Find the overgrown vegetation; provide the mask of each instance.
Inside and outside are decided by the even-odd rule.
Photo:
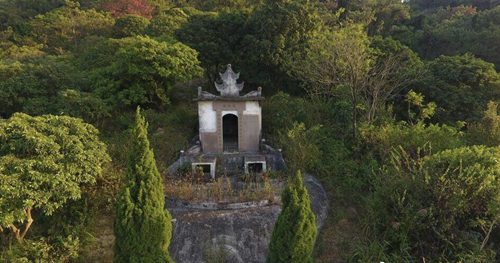
[[[163,174],[197,133],[196,107],[191,103],[197,85],[211,91],[218,72],[231,62],[248,89],[263,86],[263,137],[276,148],[281,148],[291,171],[300,170],[315,174],[326,187],[332,201],[331,214],[317,238],[314,255],[316,262],[364,262],[368,261],[405,262],[491,262],[500,260],[500,235],[498,201],[500,122],[499,115],[500,91],[499,58],[500,28],[500,7],[496,1],[364,0],[349,1],[267,0],[195,0],[191,1],[109,0],[0,0],[0,262],[86,262],[83,256],[95,239],[98,216],[113,217],[118,191],[128,184],[125,176],[135,139],[128,136],[136,107],[141,106],[150,125],[142,134],[150,140],[159,173]],[[232,198],[222,178],[204,189],[212,199]],[[198,185],[191,181],[178,183],[182,193],[196,199],[199,193],[191,193]],[[264,183],[247,194],[267,195]],[[216,250],[211,257],[219,258]]]
[[[205,201],[214,202],[243,202],[269,200],[271,203],[279,200],[278,196],[282,188],[282,181],[269,179],[265,173],[263,176],[255,175],[243,175],[241,181],[226,176],[222,176],[208,182],[207,181],[196,178],[196,173],[189,172],[182,178],[168,178],[165,184],[165,192],[167,197],[180,200],[199,202]]]

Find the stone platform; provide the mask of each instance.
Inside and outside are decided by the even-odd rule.
[[[168,172],[171,176],[176,173],[178,169],[186,165],[192,166],[193,170],[198,166],[213,178],[222,175],[228,176],[245,174],[251,172],[255,164],[260,164],[262,171],[281,171],[286,168],[281,151],[275,149],[267,145],[263,144],[261,147],[261,151],[256,153],[240,152],[228,152],[215,154],[207,153],[202,153],[199,145],[195,145],[185,152],[181,152],[179,159],[168,168]]]
[[[257,263],[264,262],[268,251],[268,246],[275,222],[281,211],[281,206],[275,203],[259,202],[233,204],[224,204],[225,209],[217,209],[218,205],[214,204],[198,207],[200,203],[192,204],[186,203],[178,204],[167,202],[167,207],[173,216],[174,220],[173,238],[170,247],[170,251],[175,262],[184,263],[220,262],[243,263]],[[327,195],[320,182],[311,176],[305,176],[304,183],[310,193],[312,208],[317,218],[317,228],[321,228],[327,217],[329,204]]]

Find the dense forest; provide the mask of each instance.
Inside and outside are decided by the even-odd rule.
[[[320,179],[329,193],[331,210],[325,226],[317,234],[313,254],[315,262],[500,262],[500,1],[493,0],[180,0],[0,0],[0,262],[90,262],[100,244],[97,237],[113,219],[119,192],[127,183],[124,175],[134,169],[129,156],[142,147],[147,158],[153,158],[146,148],[151,145],[159,174],[163,174],[197,133],[196,87],[214,91],[213,83],[230,62],[249,91],[261,86],[265,99],[263,107],[263,138],[282,150],[292,176],[298,170],[310,172]],[[149,125],[135,112],[139,105]],[[129,129],[139,120],[142,128]],[[150,142],[142,145],[136,138]]]

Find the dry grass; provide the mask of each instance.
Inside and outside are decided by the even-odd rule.
[[[259,177],[253,180],[248,180],[241,182],[234,182],[232,178],[223,176],[215,180],[205,181],[192,176],[185,176],[181,177],[171,177],[166,180],[165,185],[166,196],[169,197],[184,200],[193,201],[226,202],[243,202],[264,200],[268,200],[272,202],[279,200],[279,194],[282,187],[282,183],[276,180],[271,180],[265,177]]]
[[[346,210],[340,207],[339,210],[332,210],[338,212],[339,214],[334,216],[330,214],[318,237],[316,251],[316,255],[315,259],[317,263],[341,262],[349,262],[349,255],[352,255],[356,243],[361,235],[359,227],[359,223],[356,217],[357,213],[355,209],[351,207]]]

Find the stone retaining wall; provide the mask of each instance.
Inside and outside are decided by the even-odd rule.
[[[225,258],[224,262],[239,263],[256,263],[265,262],[271,235],[275,222],[281,210],[280,205],[263,201],[236,203],[194,203],[178,201],[170,203],[169,210],[173,216],[173,236],[170,251],[173,258],[177,263],[203,263],[214,259],[213,254],[222,254]],[[317,227],[321,228],[327,216],[329,207],[327,195],[318,180],[311,176],[305,176],[304,183],[308,189],[311,199],[312,208],[317,218]]]
[[[174,199],[166,199],[166,206],[169,210],[173,209],[200,210],[233,210],[253,208],[267,206],[273,204],[269,200],[265,200],[244,202],[231,203],[225,202],[191,202],[182,200]]]

